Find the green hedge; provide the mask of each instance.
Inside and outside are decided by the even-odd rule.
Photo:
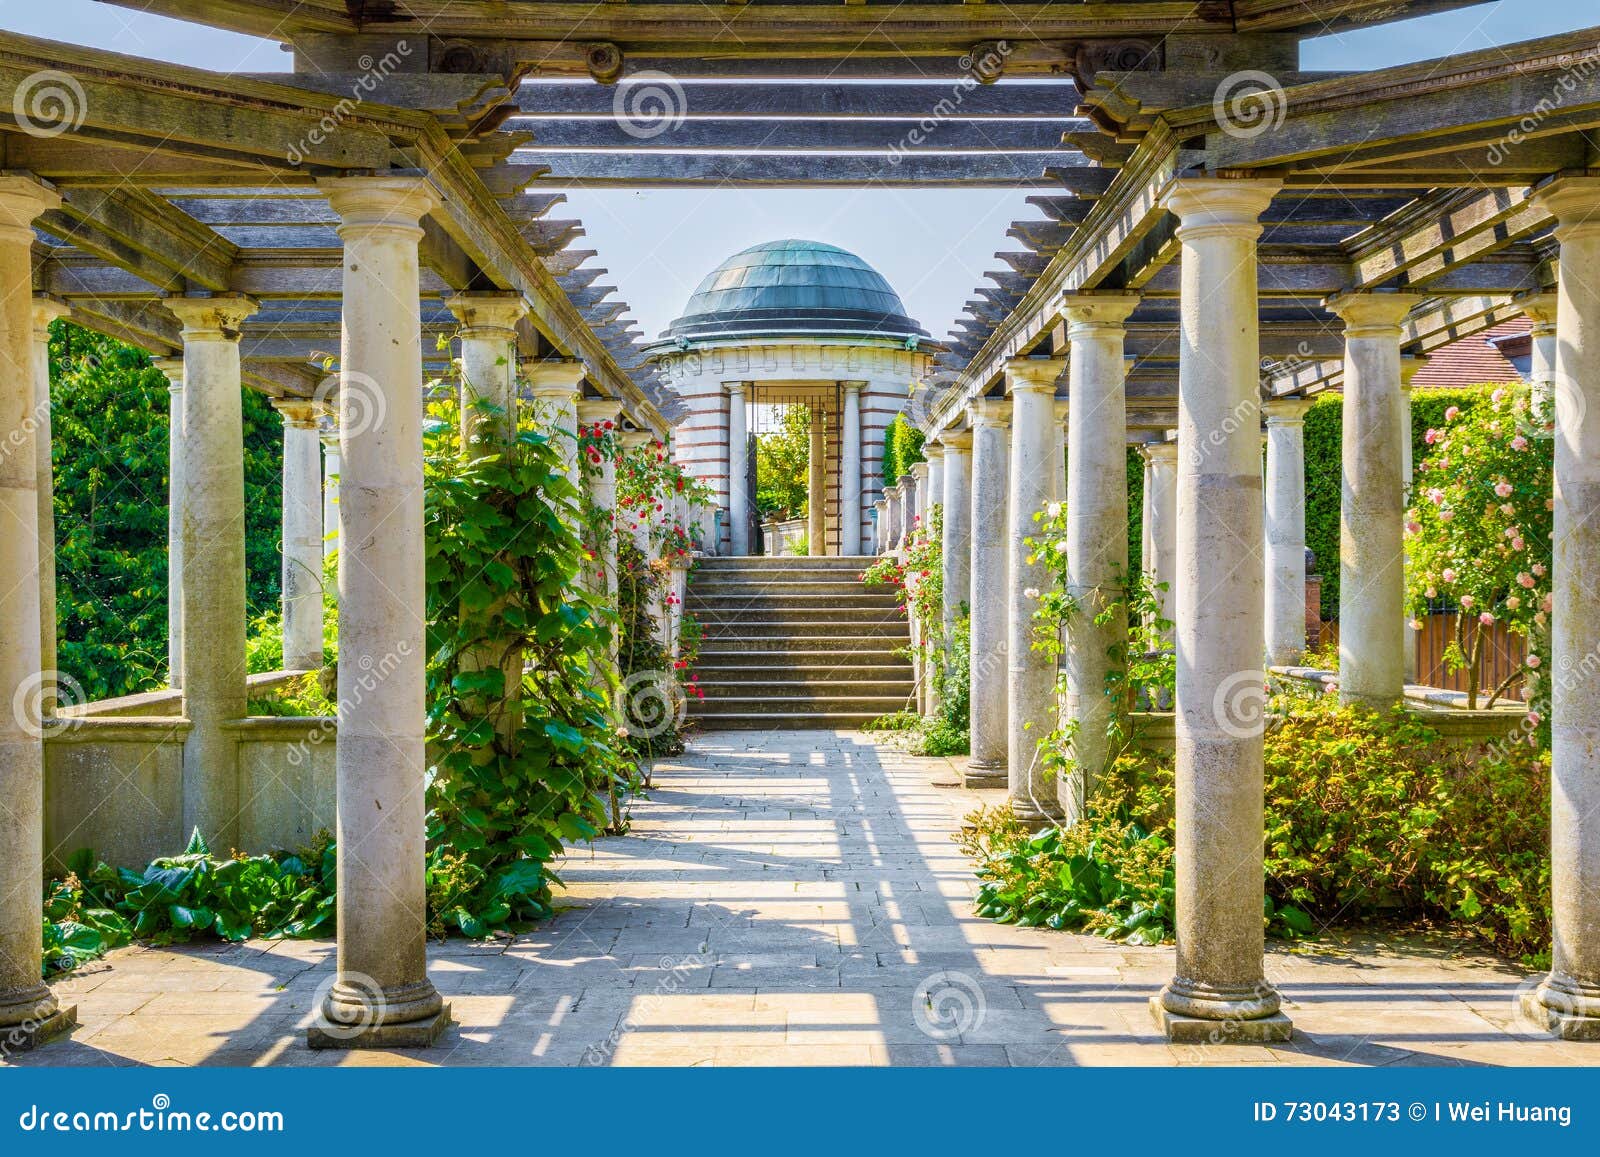
[[[904,414],[898,414],[885,429],[882,471],[885,486],[892,486],[916,463],[924,461],[922,450],[925,435],[907,419]]]

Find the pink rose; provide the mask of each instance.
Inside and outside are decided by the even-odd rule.
[[[1530,589],[1536,584],[1533,576],[1526,572],[1521,572],[1516,577],[1516,582],[1525,589]]]
[[[1526,661],[1529,668],[1536,668],[1540,666],[1542,661],[1539,655],[1535,653],[1528,656]]]
[[[1508,609],[1514,611],[1520,608],[1521,604],[1521,600],[1519,596],[1511,595],[1506,598],[1505,602]]]
[[[1485,626],[1492,626],[1495,621],[1495,616],[1491,613],[1486,611],[1479,614],[1479,622]]]
[[[1463,610],[1470,610],[1475,603],[1475,599],[1470,595],[1463,595],[1459,600],[1459,604]]]
[[[1528,447],[1529,443],[1523,435],[1518,435],[1512,439],[1510,444],[1512,448],[1517,451],[1525,451]]]
[[[1543,577],[1547,571],[1543,563],[1534,563],[1531,569],[1533,575]]]
[[[1541,610],[1549,614],[1553,609],[1553,596],[1547,593],[1541,601]]]
[[[1454,516],[1454,512],[1448,509],[1444,509],[1440,511],[1439,517],[1441,521],[1448,522],[1452,520]]]
[[[1406,522],[1405,527],[1407,533],[1413,534],[1417,534],[1421,528],[1420,523],[1413,520]]]
[[[1497,407],[1501,404],[1505,397],[1505,393],[1503,389],[1495,389],[1491,395],[1491,402]]]
[[[1413,618],[1410,622],[1410,626],[1412,630],[1417,631],[1423,629],[1423,621],[1419,618]]]
[[[1532,726],[1536,727],[1542,722],[1542,717],[1540,713],[1536,711],[1530,711],[1527,715],[1527,722]],[[1530,660],[1538,657],[1532,656]]]
[[[1427,498],[1436,505],[1442,504],[1445,494],[1443,490],[1439,488],[1430,488],[1427,492]]]
[[[1430,586],[1425,589],[1425,597],[1432,599],[1437,597],[1436,587]]]
[[[1441,578],[1446,583],[1451,583],[1455,582],[1456,576],[1456,572],[1451,568],[1446,568],[1442,571]]]
[[[1512,494],[1514,489],[1510,483],[1502,480],[1495,485],[1495,493],[1502,498],[1507,498]]]
[[[1513,550],[1519,551],[1525,549],[1525,541],[1521,537],[1513,538],[1511,545]]]
[[[1499,508],[1501,513],[1508,517],[1515,515],[1515,505],[1511,503],[1504,503]]]
[[[1452,405],[1445,412],[1444,417],[1446,421],[1453,421],[1460,413],[1459,407]]]
[[[1539,626],[1544,626],[1547,621],[1547,617],[1546,612],[1535,612],[1534,619]]]
[[[1438,435],[1438,431],[1431,428],[1426,431],[1424,439],[1426,444],[1432,445],[1437,441]]]

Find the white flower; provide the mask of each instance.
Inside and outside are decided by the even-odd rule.
[[[1068,553],[1068,543],[1064,540],[1060,540],[1053,544],[1053,548],[1057,554],[1064,555]]]
[[[1025,589],[1023,593],[1026,598],[1033,599],[1039,599],[1039,592],[1037,588],[1030,587]]]
[[[1047,514],[1049,518],[1054,519],[1060,517],[1062,510],[1062,504],[1059,502],[1051,502],[1047,508]]]

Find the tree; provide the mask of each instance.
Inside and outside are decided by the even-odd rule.
[[[1405,528],[1408,559],[1407,595],[1410,613],[1421,618],[1436,600],[1446,600],[1459,609],[1456,636],[1446,654],[1453,669],[1467,669],[1469,706],[1475,706],[1484,646],[1497,623],[1530,640],[1524,666],[1492,691],[1491,703],[1517,676],[1542,665],[1541,644],[1550,612],[1550,570],[1552,545],[1553,419],[1534,403],[1527,387],[1506,387],[1494,389],[1487,405],[1465,411],[1453,405],[1444,412],[1444,425],[1425,431],[1430,453],[1419,465]]]
[[[798,517],[806,513],[807,504],[811,414],[811,407],[801,404],[792,404],[783,408],[777,429],[759,434],[756,441],[757,481],[756,506],[763,516]]]
[[[144,351],[60,320],[51,328],[52,436],[57,557],[58,665],[94,699],[158,687],[166,681],[168,556],[167,549],[169,437],[167,380]],[[261,394],[244,390],[247,604],[252,618],[276,605],[279,588],[281,504],[281,423]]]

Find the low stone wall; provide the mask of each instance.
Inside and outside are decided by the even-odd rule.
[[[793,556],[797,554],[797,547],[808,542],[809,524],[806,519],[793,519],[763,523],[764,551],[767,556]]]
[[[157,690],[110,698],[62,708],[59,715],[68,718],[178,716],[182,714],[182,693],[179,689],[164,688]],[[309,672],[303,671],[276,671],[248,675],[247,680],[247,698],[257,701],[277,699],[288,685]]]
[[[45,871],[59,874],[71,854],[87,846],[109,864],[141,868],[153,858],[181,851],[190,836],[183,826],[182,754],[191,723],[178,715],[87,715],[53,720],[45,739]],[[239,850],[254,853],[296,848],[310,841],[319,829],[334,829],[335,720],[303,717],[250,717],[229,726],[239,741],[240,787]]]

